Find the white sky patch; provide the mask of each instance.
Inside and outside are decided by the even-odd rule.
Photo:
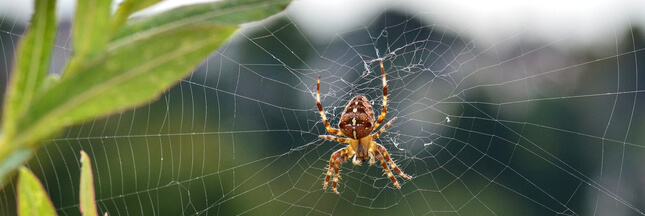
[[[528,40],[553,41],[565,38],[573,39],[580,44],[570,44],[576,46],[598,45],[598,43],[605,43],[614,44],[615,38],[626,32],[630,25],[645,27],[645,15],[642,11],[645,6],[645,1],[633,0],[599,0],[595,1],[577,0],[566,1],[554,0],[526,1],[502,0],[479,1],[475,0],[449,0],[427,1],[418,0],[398,1],[329,1],[301,0],[291,6],[289,14],[301,29],[311,33],[315,39],[327,40],[340,32],[363,27],[359,24],[366,25],[385,9],[399,10],[412,16],[417,15],[429,23],[435,23],[447,26],[458,31],[463,36],[484,41],[499,41],[511,35],[522,32],[532,36]]]
[[[458,27],[472,38],[479,37],[491,41],[498,41],[513,34],[523,32],[531,36],[528,40],[554,41],[569,37],[580,43],[571,45],[578,46],[599,45],[596,43],[606,43],[613,44],[615,37],[625,33],[630,25],[645,26],[645,13],[640,12],[635,8],[645,9],[645,1],[629,0],[599,0],[595,1],[575,0],[566,1],[552,0],[530,1],[497,0],[485,1],[458,0],[445,0],[441,5],[441,10],[434,9],[438,14],[439,19],[449,25]],[[417,10],[432,10],[429,8],[420,8]]]
[[[571,0],[567,1],[553,0],[526,1],[500,0],[479,1],[475,0],[439,0],[435,1],[413,0],[401,1],[371,0],[356,0],[352,1],[334,0],[321,1],[317,0],[296,0],[290,6],[288,15],[302,30],[313,36],[313,40],[328,41],[340,33],[368,25],[374,18],[387,9],[401,10],[411,15],[417,15],[430,23],[444,24],[460,32],[464,36],[484,41],[494,42],[521,32],[532,37],[527,40],[555,41],[565,38],[574,39],[579,44],[570,44],[574,47],[593,45],[602,49],[602,43],[613,44],[616,37],[622,37],[630,25],[645,27],[645,1],[639,0]],[[2,18],[13,17],[19,25],[27,23],[32,12],[33,1],[0,0],[0,11]],[[166,0],[149,9],[144,13],[153,13],[168,10],[183,5],[213,1],[214,0]],[[58,0],[59,17],[64,21],[71,19],[75,6],[76,0]],[[115,5],[123,0],[116,0]]]
[[[28,22],[31,17],[33,13],[34,1],[32,0],[0,0],[0,17],[4,20],[8,17],[12,18],[8,20],[15,21],[19,25],[24,25]],[[70,20],[74,11],[76,0],[58,0],[56,3],[57,14],[60,20],[64,21],[66,20]]]
[[[28,22],[33,12],[33,8],[34,0],[0,0],[0,16],[5,17],[12,17],[16,20],[17,24],[24,25]],[[178,7],[186,5],[208,2],[213,2],[219,0],[166,0],[158,3],[143,11],[145,13],[156,13],[169,10]],[[61,21],[68,21],[72,19],[74,14],[77,0],[57,0],[57,13]],[[113,9],[116,9],[116,6],[124,0],[113,0]]]

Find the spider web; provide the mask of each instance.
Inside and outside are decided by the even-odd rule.
[[[619,20],[620,25],[598,33],[611,36],[587,43],[571,32],[555,36],[536,25],[509,32],[488,32],[476,26],[450,22],[443,8],[407,7],[378,3],[369,7],[372,13],[356,12],[365,19],[344,19],[345,26],[315,25],[299,15],[297,3],[280,17],[244,26],[239,35],[223,46],[190,75],[152,104],[73,127],[38,151],[29,166],[41,179],[60,215],[78,215],[79,150],[84,150],[92,157],[98,210],[113,215],[328,215],[332,214],[479,215],[644,215],[645,175],[641,165],[645,164],[643,99],[645,46],[642,30],[626,16]],[[331,124],[335,127],[345,105],[354,95],[365,95],[379,111],[383,100],[379,61],[383,61],[389,85],[388,111],[385,121],[398,118],[377,141],[385,146],[404,172],[412,176],[412,180],[399,179],[402,189],[396,189],[378,166],[342,164],[338,195],[321,188],[330,154],[346,145],[317,138],[327,132],[317,111],[315,100],[316,79],[321,76],[321,101]],[[0,42],[2,48],[3,90],[13,62],[13,53],[25,30],[16,19],[5,15],[1,21]],[[60,71],[71,53],[70,25],[62,23],[52,64],[52,71]],[[15,187],[13,183],[1,191],[0,206],[3,215],[15,215]],[[309,20],[342,19],[325,14],[310,13]]]

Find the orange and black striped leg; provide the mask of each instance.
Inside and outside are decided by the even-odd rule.
[[[397,119],[396,117],[394,118],[388,122],[377,132],[369,136],[373,137],[371,138],[373,139],[377,139],[381,134],[382,133],[389,127],[391,123]]]
[[[374,142],[375,145],[377,150],[380,154],[382,154],[385,159],[389,164],[392,169],[398,174],[404,178],[410,180],[411,178],[407,175],[401,171],[394,161],[391,159],[389,154],[385,148],[381,145],[377,143]]]
[[[335,141],[343,143],[349,143],[350,141],[350,139],[346,138],[337,137],[329,135],[320,135],[319,138],[321,138]]]
[[[327,131],[328,131],[333,134],[340,136],[343,136],[342,132],[337,129],[331,127],[327,120],[326,116],[323,110],[320,100],[320,93],[319,89],[320,85],[320,77],[319,75],[317,82],[317,91],[316,98],[317,106],[319,110],[320,114],[322,118]]]
[[[380,60],[380,65],[382,72],[383,92],[383,105],[381,113],[379,117],[375,123],[374,128],[376,128],[381,124],[384,119],[386,115],[387,109],[387,82],[384,70],[383,62],[381,61]]]
[[[327,187],[332,174],[332,170],[333,168],[334,176],[332,186],[334,193],[339,194],[337,190],[338,181],[340,177],[339,176],[339,165],[345,161],[348,158],[352,156],[353,152],[351,151],[347,148],[343,148],[333,153],[331,156],[327,173],[323,187],[324,191]]]
[[[399,184],[389,168],[386,161],[383,156],[381,152],[376,151],[375,153],[375,157],[380,161],[385,173],[392,182],[393,182],[394,186],[398,188],[399,189],[401,188]]]

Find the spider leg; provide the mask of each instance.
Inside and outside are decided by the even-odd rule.
[[[408,180],[412,179],[410,177],[401,171],[394,161],[390,158],[389,154],[385,148],[385,147],[379,144],[374,142],[374,146],[375,145],[378,152],[383,155],[383,156],[387,161],[392,169],[398,174],[404,178],[408,179]]]
[[[334,173],[334,176],[332,186],[334,193],[339,194],[337,190],[338,181],[340,177],[339,176],[339,165],[354,154],[354,152],[350,150],[350,149],[346,147],[337,151],[332,154],[330,159],[329,166],[323,187],[324,191],[327,187],[332,174],[332,169]]]
[[[369,152],[369,158],[370,156],[369,164],[370,166],[375,164],[376,163],[374,154],[371,152]]]
[[[379,117],[375,123],[374,128],[377,128],[383,121],[386,115],[387,107],[387,82],[384,70],[383,62],[381,61],[380,60],[380,65],[382,72],[383,92],[383,105],[381,113]]]
[[[350,141],[351,140],[347,138],[337,137],[329,135],[320,135],[319,138],[321,138],[335,141],[343,143],[349,143]]]
[[[382,133],[388,128],[393,121],[397,119],[396,117],[394,118],[388,122],[377,132],[369,136],[373,137],[371,138],[373,139],[377,139],[381,134]]]
[[[388,177],[393,182],[394,186],[398,188],[399,189],[401,188],[399,184],[394,176],[392,172],[389,168],[385,159],[384,158],[382,153],[378,151],[375,151],[375,157],[380,161],[385,173]],[[378,144],[374,142],[375,145],[379,145]]]
[[[341,136],[343,135],[342,132],[337,129],[331,127],[327,120],[326,116],[323,110],[320,100],[319,85],[320,87],[320,75],[318,78],[317,85],[316,100],[319,111],[322,118],[327,131],[328,131],[333,134]]]

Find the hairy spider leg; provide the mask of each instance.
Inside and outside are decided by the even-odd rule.
[[[369,164],[370,166],[375,164],[376,163],[374,154],[371,152],[367,153],[369,154],[369,159],[370,157]]]
[[[383,121],[386,115],[387,107],[387,82],[384,70],[383,62],[381,61],[379,61],[382,72],[383,92],[383,105],[381,113],[378,119],[375,123],[373,128],[376,129]]]
[[[320,83],[320,77],[319,75],[317,82],[317,91],[316,98],[317,106],[319,110],[320,114],[322,118],[327,131],[328,131],[333,134],[341,136],[344,136],[342,132],[339,130],[331,127],[327,120],[326,116],[323,110],[320,100],[320,93],[319,89]]]
[[[390,125],[393,121],[397,119],[396,117],[394,118],[388,122],[377,132],[371,135],[370,135],[372,139],[377,139]]]
[[[399,184],[394,176],[392,172],[389,168],[386,161],[383,156],[383,153],[376,151],[375,154],[376,158],[380,161],[385,173],[392,182],[393,182],[394,186],[398,188],[399,189],[401,188]],[[380,146],[378,143],[373,142],[373,145]]]
[[[338,181],[340,177],[339,176],[339,165],[352,156],[355,153],[348,147],[347,147],[334,152],[331,156],[330,163],[324,184],[323,189],[326,190],[329,181],[332,174],[332,170],[333,168],[334,176],[332,186],[332,188],[335,194],[340,194],[337,190]]]
[[[319,138],[321,138],[335,141],[343,143],[350,143],[350,139],[348,138],[337,137],[329,135],[320,135]]]
[[[389,154],[384,146],[374,142],[375,145],[377,150],[380,154],[382,154],[385,159],[389,164],[392,169],[398,174],[404,178],[410,180],[411,178],[407,175],[401,171],[394,161],[390,158]]]

